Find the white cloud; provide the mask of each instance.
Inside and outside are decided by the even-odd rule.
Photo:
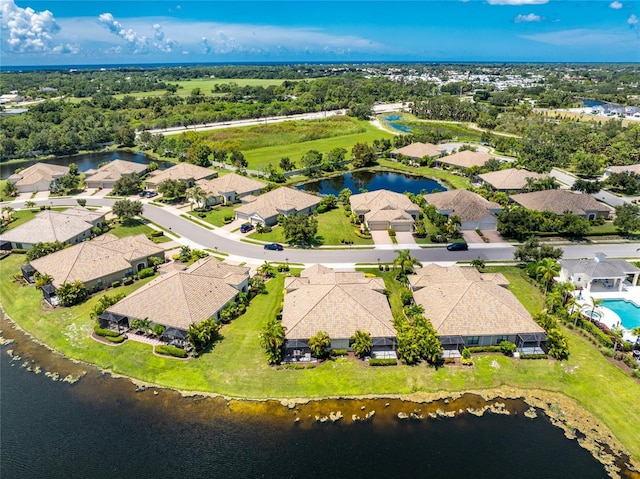
[[[30,8],[22,8],[17,6],[13,0],[8,0],[1,3],[0,16],[0,28],[3,32],[2,37],[2,43],[6,45],[8,51],[14,53],[67,53],[79,49],[74,45],[54,44],[54,36],[61,30],[51,11],[47,10],[37,12]]]
[[[546,4],[550,0],[488,0],[489,5],[511,5],[515,6],[530,5],[535,5]]]
[[[538,22],[542,21],[542,17],[538,15],[531,13],[530,14],[524,15],[521,14],[516,17],[515,17],[514,21],[515,23]]]
[[[116,20],[111,13],[104,13],[99,15],[98,22],[106,27],[110,32],[126,41],[133,53],[144,53],[148,52],[148,41],[146,36],[142,36],[132,29],[125,29],[121,23]]]
[[[639,20],[637,16],[635,14],[631,14],[628,19],[627,22],[628,24],[632,26],[636,26],[639,24]]]
[[[623,8],[623,4],[620,2],[616,0],[609,4],[609,7],[615,10]]]
[[[521,35],[521,38],[543,43],[560,46],[572,46],[587,47],[591,45],[601,47],[605,45],[616,45],[628,41],[628,36],[620,33],[582,29],[567,30],[527,35]]]

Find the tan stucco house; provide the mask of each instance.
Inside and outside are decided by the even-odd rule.
[[[361,221],[365,223],[370,230],[385,230],[392,227],[395,231],[404,232],[409,232],[413,230],[413,226],[420,213],[420,207],[412,202],[406,195],[385,190],[378,190],[376,191],[351,195],[350,202],[352,211],[358,215]]]
[[[113,188],[115,182],[124,176],[143,175],[147,170],[147,165],[137,163],[118,159],[116,159],[95,170],[85,172],[86,178],[85,183],[88,188]]]
[[[242,199],[243,205],[235,210],[236,214],[236,219],[241,219],[253,224],[261,224],[272,225],[276,223],[278,215],[294,215],[298,213],[309,214],[315,210],[321,199],[320,197],[298,190],[286,187],[281,187],[258,196],[248,195]]]
[[[258,195],[266,185],[259,181],[240,175],[233,173],[232,173],[208,180],[200,180],[196,181],[196,185],[202,188],[207,193],[207,204],[212,205],[220,203],[237,203],[240,199],[250,195]]]
[[[497,203],[489,201],[476,193],[466,190],[450,190],[442,192],[423,195],[428,205],[434,205],[438,212],[448,217],[453,216],[458,216],[461,220],[461,230],[473,230],[477,229],[489,231],[497,230],[497,215],[503,210],[502,206]]]
[[[596,200],[592,195],[572,192],[567,190],[557,189],[518,194],[510,196],[511,200],[525,208],[536,211],[549,211],[560,215],[569,212],[588,220],[592,220],[598,218],[608,218],[612,208]]]
[[[158,185],[167,179],[180,180],[185,181],[189,187],[193,186],[197,180],[212,179],[218,175],[217,171],[211,169],[188,163],[182,162],[164,170],[157,170],[148,175],[146,182],[146,188],[152,190],[157,189]]]
[[[31,192],[46,191],[50,190],[51,183],[69,173],[69,167],[39,162],[23,170],[8,177],[8,181],[15,184],[19,193],[26,193]]]
[[[501,170],[478,175],[481,184],[488,184],[494,191],[511,192],[520,192],[527,184],[527,179],[530,178],[534,180],[548,179],[548,175],[528,171],[523,169],[509,168],[510,169]]]

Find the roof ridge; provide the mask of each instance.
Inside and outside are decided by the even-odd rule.
[[[360,297],[356,295],[356,296],[352,295],[349,291],[345,290],[343,286],[363,286],[365,283],[352,283],[348,284],[337,284],[337,286],[340,286],[342,291],[346,294],[352,298],[366,311],[370,313],[372,317],[386,329],[395,330],[395,328],[391,327],[387,324],[380,318],[377,316],[376,312],[372,311],[364,304],[360,301]],[[369,289],[374,293],[381,294],[370,288]],[[397,331],[394,332],[397,333]]]

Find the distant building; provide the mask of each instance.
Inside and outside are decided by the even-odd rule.
[[[217,171],[188,163],[184,162],[163,170],[157,170],[151,173],[146,180],[146,188],[153,190],[157,189],[158,185],[167,179],[180,180],[185,181],[189,187],[194,185],[197,180],[212,179],[218,175]]]
[[[482,167],[491,159],[496,159],[492,155],[482,152],[468,150],[464,150],[459,152],[439,158],[437,164],[441,166],[445,165],[457,168],[464,169],[475,167]]]
[[[424,158],[436,158],[446,154],[446,149],[440,146],[428,143],[415,142],[409,145],[391,151],[391,157],[396,158],[399,156],[405,156],[415,160],[420,160]]]
[[[640,163],[636,164],[617,166],[611,166],[607,167],[604,171],[603,178],[604,179],[608,178],[612,173],[634,173],[640,176]]]
[[[33,165],[28,167],[23,170],[8,177],[8,181],[15,184],[20,193],[36,192],[41,191],[46,191],[50,190],[51,183],[69,173],[69,167],[39,162]]]
[[[147,171],[147,165],[137,163],[118,159],[116,159],[94,171],[90,174],[86,173],[87,177],[85,181],[87,188],[113,188],[115,182],[124,176],[141,175]]]
[[[490,185],[493,190],[507,192],[520,192],[527,184],[527,179],[540,180],[548,178],[550,177],[548,175],[531,172],[523,169],[509,168],[510,169],[501,170],[478,175],[478,177],[481,181],[481,183]]]

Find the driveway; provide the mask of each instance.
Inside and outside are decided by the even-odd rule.
[[[502,237],[498,231],[494,230],[492,231],[483,231],[484,236],[489,239],[490,244],[491,243],[507,243],[507,241]]]
[[[463,232],[462,230],[463,237],[466,242],[471,244],[476,243],[482,243],[484,242],[482,238],[481,238],[475,230],[464,230]]]
[[[389,236],[387,231],[385,230],[378,230],[376,231],[370,231],[374,242],[376,245],[393,244],[393,242]]]
[[[405,245],[412,244],[416,244],[415,239],[412,233],[410,232],[396,232],[396,239],[398,244]]]
[[[240,219],[236,219],[230,223],[223,226],[221,228],[227,231],[231,232],[237,230],[239,230],[242,224],[246,223],[246,220]]]

